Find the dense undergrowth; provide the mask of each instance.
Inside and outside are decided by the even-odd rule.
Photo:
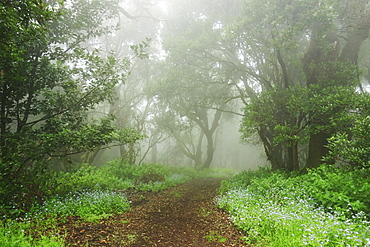
[[[261,169],[257,171],[245,171],[228,180],[223,181],[220,190],[220,195],[217,200],[218,205],[230,213],[232,221],[242,230],[246,233],[245,242],[257,246],[295,247],[302,246],[336,246],[370,246],[370,169],[349,170],[330,166],[322,166],[303,175],[287,173],[278,171],[273,172],[267,169]]]
[[[21,208],[27,204],[26,200],[30,197],[24,196],[24,203],[15,203],[8,205],[0,205],[0,211],[2,215],[0,230],[0,246],[8,247],[39,246],[64,246],[65,233],[60,231],[57,226],[58,222],[64,221],[69,216],[77,216],[83,221],[95,222],[130,210],[130,204],[125,194],[132,190],[149,191],[157,191],[186,182],[194,178],[203,177],[232,177],[235,172],[225,169],[211,169],[200,171],[187,167],[178,167],[149,164],[140,166],[130,165],[117,160],[108,163],[98,168],[84,163],[75,172],[65,172],[53,173],[44,177],[48,180],[43,182],[43,190],[45,196],[39,204],[40,198],[27,207]]]

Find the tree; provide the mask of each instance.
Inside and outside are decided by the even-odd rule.
[[[148,92],[155,97],[158,107],[163,112],[164,121],[159,121],[172,135],[176,139],[177,143],[184,155],[193,160],[196,166],[200,168],[209,168],[213,159],[215,148],[215,137],[216,131],[219,126],[222,114],[227,108],[230,101],[230,87],[223,83],[223,74],[218,72],[223,68],[218,64],[209,64],[207,57],[207,47],[215,40],[210,40],[210,33],[203,32],[210,23],[200,20],[194,20],[190,30],[182,30],[175,34],[171,32],[165,44],[168,54],[164,63],[162,71],[167,71],[159,75],[156,83],[149,86]],[[187,47],[197,47],[196,52],[191,52]],[[216,38],[218,34],[214,33],[212,38]],[[172,117],[173,121],[169,121]],[[207,42],[206,37],[209,38]]]
[[[82,1],[74,1],[70,7],[54,1],[44,1],[26,0],[0,2],[1,27],[2,31],[0,46],[0,80],[1,84],[0,95],[1,102],[0,109],[0,152],[2,184],[2,191],[7,193],[2,199],[7,201],[13,192],[21,193],[26,186],[29,190],[36,183],[28,180],[45,169],[48,159],[93,149],[97,146],[114,142],[123,143],[133,142],[140,139],[140,135],[130,129],[118,130],[111,124],[112,117],[93,123],[87,121],[87,112],[99,103],[111,99],[116,85],[125,80],[129,63],[127,59],[118,60],[113,57],[101,57],[98,50],[90,51],[82,46],[83,42],[103,33],[102,23],[106,14],[114,15],[114,6],[110,9],[102,1],[91,1],[88,6]],[[33,185],[27,185],[27,181]]]
[[[209,168],[211,164],[215,150],[215,134],[220,122],[223,111],[227,108],[228,98],[223,96],[229,95],[227,89],[221,84],[213,83],[211,78],[206,71],[194,71],[194,67],[191,65],[187,67],[181,65],[181,69],[172,67],[167,69],[168,74],[163,74],[158,82],[154,87],[152,84],[152,95],[154,95],[159,108],[162,109],[162,114],[157,121],[158,124],[168,130],[175,139],[183,154],[195,162],[195,166],[201,168]],[[206,150],[203,156],[204,141]]]
[[[247,17],[242,17],[240,23],[242,29],[235,32],[238,40],[244,38],[244,45],[241,49],[245,57],[252,61],[252,66],[245,71],[255,82],[259,82],[260,88],[264,92],[262,98],[246,84],[245,89],[251,98],[259,98],[251,102],[252,106],[247,108],[243,131],[248,134],[249,127],[256,128],[265,147],[266,153],[274,168],[298,169],[297,161],[299,152],[296,140],[308,141],[307,152],[300,157],[308,161],[298,161],[301,166],[316,167],[322,163],[321,158],[327,154],[327,138],[337,131],[332,125],[332,121],[339,112],[347,109],[344,95],[341,100],[337,93],[344,87],[353,93],[359,82],[357,55],[364,40],[368,37],[370,25],[369,18],[369,5],[367,1],[356,1],[356,5],[343,0],[338,3],[330,1],[257,1],[247,1],[247,6],[255,11]],[[342,102],[342,105],[330,101],[334,98]],[[260,22],[258,34],[255,27],[257,21]],[[303,152],[307,146],[301,146]],[[251,45],[256,49],[248,49]],[[262,15],[262,11],[269,14]]]
[[[338,85],[350,86],[359,77],[354,72],[358,72],[358,53],[364,40],[369,37],[370,23],[370,6],[368,1],[356,1],[356,4],[351,4],[348,12],[344,13],[343,21],[340,26],[335,26],[335,23],[313,23],[311,34],[310,44],[304,57],[303,68],[307,78],[307,85],[316,85],[329,86],[334,83]],[[333,133],[326,133],[322,131],[317,131],[310,135],[309,149],[306,167],[317,167],[321,162],[322,157],[326,155],[328,151],[326,147],[327,143],[327,138]],[[339,7],[346,7],[345,1],[339,3]],[[352,71],[352,78],[343,73]],[[320,124],[321,120],[312,118],[312,121]],[[339,38],[342,34],[346,39]],[[339,49],[342,45],[342,50]]]
[[[164,44],[170,62],[166,70],[180,68],[173,78],[184,78],[199,71],[211,71],[212,78],[218,78],[218,82],[229,88],[229,100],[239,97],[246,106],[242,130],[244,136],[250,136],[251,132],[256,132],[264,146],[266,155],[274,169],[298,170],[303,167],[316,167],[322,163],[321,158],[327,154],[327,138],[337,131],[332,120],[342,112],[348,110],[347,101],[348,94],[338,95],[345,87],[352,95],[359,84],[359,62],[356,55],[369,33],[369,6],[367,1],[321,1],[281,0],[267,1],[247,0],[245,1],[219,1],[212,9],[206,8],[208,1],[192,5],[192,11],[188,11],[186,3],[175,3],[169,6],[176,17],[169,27],[171,31],[163,32]],[[332,104],[333,98],[341,103]],[[181,70],[187,71],[184,76]],[[192,77],[189,81],[197,80]],[[189,65],[192,69],[186,70]]]
[[[163,11],[158,5],[159,1],[129,1],[119,5],[125,8],[118,7],[119,14],[116,18],[119,23],[119,29],[114,30],[114,32],[106,34],[98,40],[95,40],[94,45],[98,45],[105,50],[115,50],[117,58],[129,55],[131,63],[130,71],[130,75],[124,83],[119,85],[115,88],[116,96],[112,102],[107,106],[102,107],[101,115],[114,114],[116,117],[114,123],[121,128],[132,127],[137,131],[143,133],[147,138],[135,143],[124,144],[120,146],[118,151],[120,156],[131,164],[141,164],[149,153],[151,148],[156,146],[155,143],[160,142],[163,135],[158,133],[158,128],[153,128],[150,116],[154,114],[151,108],[153,100],[144,93],[143,89],[155,75],[157,68],[157,60],[160,59],[160,38],[158,34],[161,26]],[[112,149],[112,153],[118,150]]]
[[[176,146],[184,155],[192,160],[199,167],[209,167],[213,159],[216,146],[221,146],[221,141],[216,139],[216,134],[222,120],[223,113],[232,111],[234,100],[240,99],[234,88],[235,76],[229,62],[224,62],[225,46],[221,43],[225,31],[224,26],[234,18],[233,11],[237,10],[239,5],[238,1],[218,1],[216,5],[213,1],[205,1],[193,3],[170,1],[167,5],[169,9],[169,20],[165,24],[162,32],[164,53],[166,58],[163,68],[159,68],[158,82],[150,86],[151,95],[155,96],[158,112],[162,113],[157,122],[167,129],[176,140]]]

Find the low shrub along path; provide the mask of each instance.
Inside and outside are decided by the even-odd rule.
[[[187,246],[246,246],[241,239],[241,235],[228,219],[227,215],[215,205],[214,201],[221,179],[209,178],[204,178],[200,179],[195,179],[187,183],[158,192],[133,193],[129,198],[132,202],[131,211],[127,213],[113,216],[106,220],[93,223],[78,221],[74,218],[70,218],[60,226],[64,228],[67,233],[67,242],[72,246],[161,246],[169,247],[174,246],[186,247]]]

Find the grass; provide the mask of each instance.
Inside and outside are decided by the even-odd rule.
[[[199,212],[199,213],[202,217],[206,217],[205,218],[209,216],[212,212],[208,210],[207,209],[202,207]]]
[[[31,223],[27,222],[20,222],[7,220],[2,222],[2,226],[0,228],[0,246],[5,247],[26,247],[37,246],[54,247],[58,247],[65,246],[63,236],[58,236],[56,233],[54,236],[51,234],[47,235],[37,234],[31,234],[32,229],[31,227]]]
[[[31,216],[42,217],[47,217],[52,216],[56,217],[61,216],[78,216],[88,221],[92,221],[93,218],[97,220],[109,217],[112,214],[119,214],[128,211],[130,207],[129,203],[124,195],[120,193],[108,191],[80,191],[68,194],[63,197],[56,197],[46,201],[36,212],[31,212]]]
[[[213,231],[212,231],[208,234],[210,235],[206,235],[205,238],[208,242],[214,242],[223,243],[227,242],[228,239],[227,238],[220,235],[219,235]]]
[[[360,210],[362,204],[367,205],[369,198],[359,201],[360,196],[355,198],[348,195],[346,197],[357,201],[360,208],[351,208],[351,203],[346,205],[340,202],[341,198],[335,197],[335,195],[345,195],[349,193],[338,183],[339,179],[332,179],[339,176],[345,181],[346,173],[352,172],[329,168],[322,168],[304,175],[291,175],[279,172],[262,171],[252,172],[245,172],[230,180],[224,182],[220,190],[221,194],[217,200],[218,206],[230,212],[232,221],[246,234],[245,240],[247,244],[258,246],[294,247],[303,246],[370,246],[370,229],[369,212]],[[362,175],[364,171],[359,171],[357,179],[361,179],[362,184],[367,184],[369,180],[364,180]],[[322,196],[318,191],[324,191],[324,187],[328,198]],[[331,176],[331,180],[322,178]],[[334,197],[339,202],[335,203]],[[357,176],[349,176],[353,179]],[[356,190],[350,193],[356,194]],[[361,185],[358,190],[362,189]]]

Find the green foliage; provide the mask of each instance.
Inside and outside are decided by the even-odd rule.
[[[275,131],[275,144],[287,142],[307,139],[306,135],[310,132],[315,132],[323,130],[330,132],[348,127],[348,112],[356,108],[363,97],[363,95],[355,92],[353,88],[351,89],[341,86],[332,86],[323,88],[314,84],[308,88],[298,87],[288,89],[284,91],[268,91],[261,94],[258,98],[252,99],[250,104],[245,107],[245,116],[241,128],[244,138],[248,138],[257,127],[264,125]],[[307,128],[309,132],[301,132]]]
[[[351,124],[354,120],[358,118],[359,112],[353,109],[364,109],[364,101],[365,95],[355,92],[354,88],[349,88],[345,86],[335,85],[322,87],[318,85],[313,85],[307,88],[303,87],[290,88],[282,91],[279,90],[262,92],[258,97],[252,99],[249,104],[245,107],[245,112],[240,130],[244,139],[248,140],[257,131],[261,136],[266,135],[273,148],[280,144],[286,148],[295,143],[303,144],[307,144],[311,134],[315,134],[321,132],[325,132],[329,136],[337,132],[344,133],[352,133]],[[337,146],[336,152],[347,145],[344,141],[342,144]],[[340,138],[344,139],[338,135],[337,144]],[[362,133],[364,137],[366,133]]]
[[[303,191],[302,197],[308,195],[317,207],[323,207],[326,211],[334,213],[339,212],[348,216],[362,212],[370,214],[369,208],[370,204],[370,197],[369,190],[370,182],[369,169],[352,170],[340,168],[328,165],[324,165],[314,170],[308,170],[307,174],[299,175],[292,173],[287,173],[280,171],[272,171],[268,169],[262,169],[255,171],[245,171],[235,176],[230,180],[224,180],[220,188],[220,194],[236,188],[245,188],[249,187],[258,190],[267,197],[276,198],[284,197],[283,193],[291,191],[292,192]]]
[[[2,194],[0,212],[2,214],[14,218],[20,217],[27,212],[36,205],[40,204],[50,195],[51,191],[55,189],[56,184],[55,177],[53,172],[48,172],[36,174],[35,175],[33,171],[22,174],[18,177],[16,177],[10,182],[6,179],[0,181],[0,183],[3,189]],[[8,198],[8,201],[4,201]]]
[[[53,192],[60,195],[64,195],[70,192],[78,191],[83,190],[94,190],[98,189],[103,190],[121,190],[129,188],[133,186],[130,180],[125,180],[125,178],[120,178],[111,173],[105,171],[105,169],[101,170],[87,164],[83,164],[80,169],[76,172],[63,172],[59,173],[56,179],[58,185]]]
[[[336,168],[332,166],[322,166],[315,170],[309,170],[307,175],[296,178],[297,182],[301,181],[303,187],[310,191],[310,195],[319,206],[323,206],[327,211],[331,212],[335,211],[340,212],[345,215],[358,214],[356,213],[364,212],[370,215],[370,171],[367,169],[352,170]]]
[[[206,240],[209,242],[215,242],[222,243],[227,242],[228,239],[227,238],[220,235],[218,235],[213,231],[211,231],[210,234],[205,236]]]
[[[370,182],[367,170],[350,171],[329,166],[324,166],[314,170],[310,170],[307,174],[301,175],[267,171],[245,172],[239,174],[232,179],[223,182],[220,190],[222,193],[218,199],[218,205],[226,210],[232,215],[232,219],[239,228],[247,233],[246,240],[248,244],[260,244],[264,246],[319,246],[323,245],[332,246],[362,246],[369,243],[369,223],[368,219],[370,215],[368,194]]]
[[[0,229],[0,233],[5,233],[0,236],[1,246],[63,246],[62,238],[42,236],[33,239],[36,233],[29,230],[37,228],[39,232],[48,231],[54,228],[57,223],[57,219],[64,219],[68,216],[77,216],[86,221],[95,222],[130,210],[130,205],[125,194],[125,190],[134,189],[148,191],[157,191],[186,182],[193,178],[204,176],[209,177],[223,177],[227,174],[231,174],[231,170],[219,169],[204,171],[200,173],[193,168],[164,166],[156,164],[147,164],[140,166],[125,164],[120,159],[109,163],[99,168],[84,164],[74,172],[50,173],[46,184],[38,183],[47,193],[42,195],[39,201],[32,199],[32,195],[23,198],[19,193],[19,204],[29,203],[26,200],[32,200],[26,211],[19,210],[22,206],[15,204],[10,208],[5,205],[0,205],[0,212],[4,216],[22,219],[27,223],[21,223],[11,220]],[[214,235],[216,241],[223,240]],[[177,197],[182,195],[173,195]],[[17,245],[10,244],[17,243]]]
[[[128,209],[129,205],[124,196],[117,191],[122,192],[128,189],[136,189],[146,191],[157,191],[186,182],[195,177],[216,177],[225,176],[225,171],[230,174],[230,170],[218,169],[208,171],[198,172],[193,168],[164,166],[156,164],[147,164],[140,166],[125,164],[120,160],[116,160],[108,163],[100,168],[97,168],[87,164],[83,164],[76,172],[61,172],[50,177],[50,185],[55,185],[49,191],[45,201],[30,205],[30,212],[26,214],[39,217],[52,216],[63,216],[67,215],[78,216],[91,220],[106,216],[112,213],[117,213],[122,212]],[[17,211],[18,205],[15,205],[13,210]],[[8,210],[4,207],[4,211]]]
[[[232,179],[224,180],[221,183],[221,187],[220,185],[219,191],[221,194],[233,189],[238,188],[244,188],[250,185],[251,184],[253,179],[260,178],[269,177],[272,172],[270,168],[267,168],[261,167],[257,170],[246,170],[239,173],[232,177]]]
[[[111,18],[117,13],[114,5],[118,1],[112,0],[109,5],[97,0],[90,1],[88,5],[83,1],[73,1],[68,5],[63,5],[63,1],[42,1],[27,0],[23,1],[1,1],[0,6],[1,25],[2,35],[0,45],[0,97],[2,101],[0,111],[0,152],[1,196],[0,203],[6,203],[11,207],[18,203],[17,210],[27,209],[34,201],[33,197],[42,198],[44,184],[49,180],[41,177],[49,159],[94,149],[99,146],[114,143],[131,143],[143,137],[132,129],[119,130],[112,125],[113,118],[109,117],[98,122],[88,122],[87,112],[102,102],[112,100],[116,85],[125,81],[130,63],[127,58],[117,59],[111,54],[104,54],[98,50],[90,50],[83,46],[83,43],[108,31],[110,27],[100,26],[107,17]],[[30,177],[36,177],[37,182],[30,181]],[[27,205],[18,201],[23,197]]]
[[[35,246],[56,247],[60,247],[65,246],[63,238],[54,236],[48,236],[42,235],[33,237],[28,233],[32,230],[31,228],[31,224],[26,222],[6,221],[8,222],[1,222],[0,231],[0,245],[4,247],[28,247]]]
[[[370,139],[370,133],[369,131],[370,127],[369,108],[370,98],[367,94],[363,94],[358,99],[352,110],[346,115],[342,117],[341,121],[347,121],[347,128],[339,130],[334,136],[329,139],[328,148],[331,150],[325,159],[326,161],[335,160],[351,166],[359,168],[364,167],[370,167],[370,151],[369,147]]]
[[[197,172],[196,177],[202,177],[219,178],[228,178],[233,177],[236,173],[236,171],[231,169],[225,168],[205,168],[207,169],[203,169]]]
[[[101,119],[100,123],[86,124],[81,125],[79,128],[70,129],[63,126],[58,126],[61,128],[55,129],[52,133],[45,131],[40,133],[38,136],[41,140],[42,144],[38,148],[47,150],[51,148],[61,147],[60,148],[68,146],[68,149],[64,148],[62,152],[53,151],[54,155],[58,156],[62,156],[69,152],[75,152],[87,150],[92,150],[96,147],[103,145],[106,145],[114,143],[130,143],[142,139],[143,136],[132,129],[128,129],[120,130],[112,124],[113,119]]]
[[[164,175],[160,173],[152,171],[143,174],[137,178],[137,182],[140,183],[148,183],[159,182],[163,182],[164,180]]]
[[[130,47],[134,52],[135,56],[139,57],[141,59],[149,58],[149,56],[146,50],[150,45],[151,39],[149,38],[145,38],[147,39],[140,44],[135,45],[131,45]]]
[[[111,214],[119,214],[128,211],[130,207],[129,203],[123,194],[115,192],[101,191],[95,190],[97,191],[81,191],[70,193],[62,197],[58,197],[47,200],[36,212],[32,212],[30,214],[38,217],[49,216],[55,217],[58,216],[78,216],[86,220],[98,219],[109,216]]]
[[[346,125],[339,126],[337,122],[338,116],[348,112],[356,96],[355,92],[361,76],[358,72],[357,57],[341,48],[351,44],[339,38],[338,26],[347,25],[353,17],[363,13],[360,6],[367,6],[367,2],[363,1],[350,10],[345,8],[343,4],[336,1],[282,0],[249,0],[244,2],[238,19],[228,27],[225,38],[232,47],[242,55],[239,62],[229,61],[235,64],[241,64],[239,71],[247,73],[250,79],[245,87],[245,91],[249,98],[245,101],[246,107],[241,130],[244,139],[250,140],[253,133],[257,133],[264,145],[266,154],[274,169],[285,169],[290,170],[299,168],[298,162],[301,166],[307,162],[309,166],[315,167],[320,164],[321,153],[326,153],[325,139]],[[355,24],[360,29],[369,27],[359,27],[363,24],[359,22]],[[346,40],[357,39],[350,35]],[[345,13],[346,17],[341,19],[341,13]],[[366,38],[369,30],[362,36]],[[314,135],[320,136],[315,141]],[[306,143],[311,142],[308,149]],[[315,153],[314,148],[321,151]],[[312,143],[321,138],[323,140]],[[357,42],[362,42],[361,37]]]

